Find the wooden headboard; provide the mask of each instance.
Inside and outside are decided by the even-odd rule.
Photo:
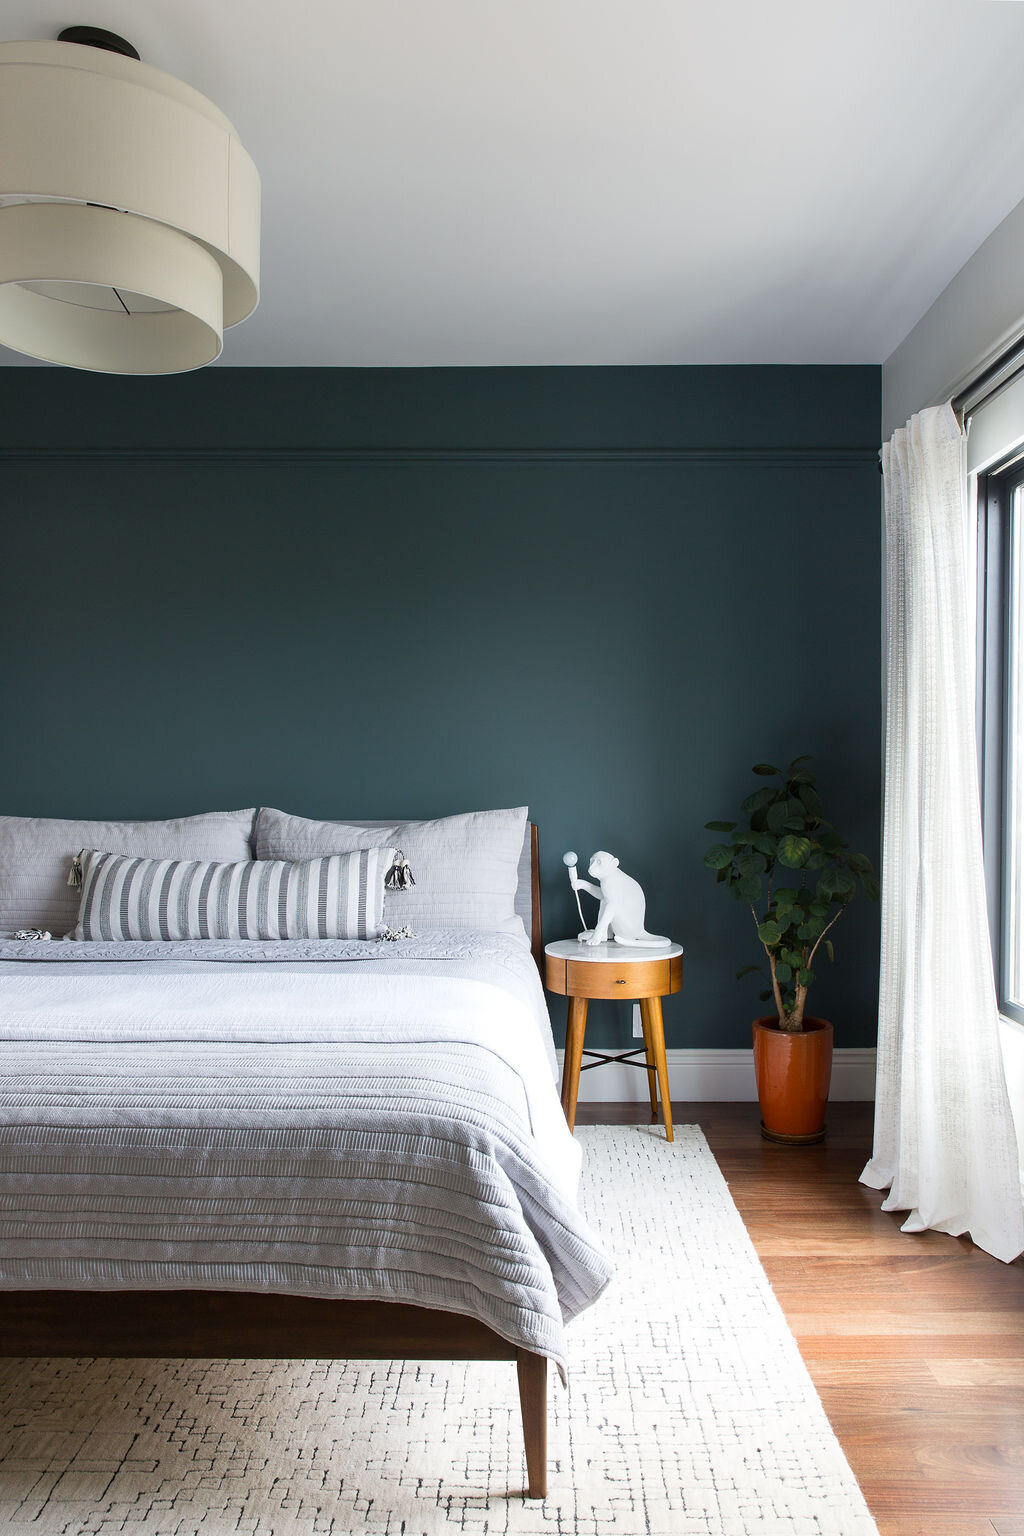
[[[532,953],[543,980],[544,974],[540,873],[539,862],[539,837],[537,824],[530,822],[531,855],[531,929],[530,936]]]

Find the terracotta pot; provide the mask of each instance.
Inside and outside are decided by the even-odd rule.
[[[833,1028],[829,1021],[805,1015],[803,1031],[791,1033],[780,1030],[777,1016],[757,1018],[753,1023],[754,1065],[762,1117],[761,1133],[768,1140],[798,1145],[820,1142],[825,1138],[825,1118],[832,1064]]]

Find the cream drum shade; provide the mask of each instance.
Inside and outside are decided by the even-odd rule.
[[[210,252],[171,227],[99,207],[36,203],[0,208],[0,338],[10,347],[50,361],[84,369],[128,373],[174,372],[196,368],[214,360],[222,350],[222,274]]]
[[[111,372],[162,373],[201,367],[220,354],[222,329],[245,319],[258,303],[260,178],[231,124],[205,97],[177,79],[138,61],[71,42],[0,43],[0,343],[50,361]]]

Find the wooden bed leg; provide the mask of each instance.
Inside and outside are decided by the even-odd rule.
[[[528,1498],[542,1499],[547,1496],[547,1358],[519,1347],[517,1351],[517,1369],[528,1478]]]

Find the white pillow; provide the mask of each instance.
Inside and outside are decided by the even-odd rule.
[[[389,844],[402,849],[416,883],[409,890],[386,890],[384,917],[393,928],[408,925],[415,934],[432,929],[472,929],[511,934],[527,941],[523,922],[514,909],[519,867],[527,823],[527,807],[452,815],[432,821],[382,823],[368,826],[308,819],[262,807],[256,821],[256,858],[294,860]]]
[[[74,927],[78,913],[80,890],[67,884],[72,860],[84,848],[99,848],[119,854],[146,857],[234,862],[251,859],[255,809],[209,813],[163,821],[99,821],[0,816],[0,933],[25,928],[43,928],[60,937]]]

